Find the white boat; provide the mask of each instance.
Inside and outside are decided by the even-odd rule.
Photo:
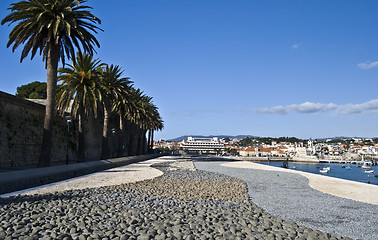
[[[365,173],[374,173],[374,170],[366,170]]]
[[[372,168],[368,165],[364,165],[363,164],[362,169],[367,169]]]
[[[350,170],[351,168],[351,166],[346,166],[345,169]]]
[[[368,161],[363,161],[363,164],[362,169],[367,169],[371,168],[372,164],[372,162]]]
[[[318,171],[322,172],[320,173],[328,173],[329,169],[330,168],[324,168]]]

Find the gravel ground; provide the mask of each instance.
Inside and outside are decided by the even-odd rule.
[[[245,182],[231,176],[191,169],[192,170],[167,170],[162,176],[152,179],[139,182],[105,187],[74,190],[45,194],[26,196],[14,196],[0,199],[0,239],[174,239],[345,239],[338,235],[325,233],[301,226],[291,221],[285,221],[264,211],[249,200]],[[160,165],[160,169],[169,169],[168,165]]]
[[[334,233],[353,238],[359,238],[369,240],[374,240],[378,239],[378,206],[342,198],[323,193],[313,189],[308,184],[308,179],[296,173],[292,173],[246,169],[224,167],[219,166],[225,162],[195,162],[195,168],[223,174],[243,180],[247,185],[250,198],[254,203],[269,213],[285,220],[292,221],[300,225],[326,232]]]

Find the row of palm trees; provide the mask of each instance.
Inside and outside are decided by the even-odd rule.
[[[58,69],[59,74],[58,81],[62,82],[58,86],[56,98],[57,108],[62,114],[69,110],[73,117],[78,118],[78,161],[82,163],[85,159],[85,153],[84,120],[89,114],[93,114],[96,118],[99,114],[101,109],[103,120],[102,149],[101,159],[107,159],[109,156],[109,120],[111,114],[117,114],[119,121],[119,126],[120,130],[117,156],[124,156],[126,132],[125,126],[127,121],[130,124],[134,124],[144,137],[149,130],[149,135],[147,149],[151,150],[153,131],[163,129],[163,122],[157,108],[152,102],[152,98],[147,96],[139,89],[135,89],[128,77],[123,77],[123,70],[117,65],[110,65],[102,63],[98,59],[94,59],[92,55],[77,53],[76,58],[65,68]],[[139,143],[139,148],[143,147],[144,143]],[[129,140],[129,153],[132,147]],[[129,139],[134,137],[128,132]]]
[[[84,117],[90,109],[97,114],[99,103],[106,114],[113,111],[123,116],[127,116],[145,129],[158,129],[162,127],[162,121],[157,120],[158,123],[154,125],[150,123],[152,118],[145,115],[149,111],[136,108],[131,112],[127,103],[136,101],[127,98],[127,94],[131,94],[132,91],[126,91],[128,79],[119,80],[126,85],[119,89],[106,85],[107,72],[120,71],[119,67],[103,65],[98,60],[94,60],[90,57],[96,52],[94,47],[101,47],[94,35],[103,30],[95,25],[102,23],[99,18],[90,13],[91,7],[84,4],[89,0],[24,0],[13,4],[7,9],[11,11],[1,22],[1,24],[16,24],[9,35],[7,47],[12,46],[12,51],[23,45],[20,62],[30,54],[32,60],[38,52],[42,56],[42,60],[46,63],[47,75],[47,94],[42,145],[39,161],[39,167],[50,166],[51,158],[52,135],[54,118],[56,111],[56,97],[58,96],[60,108],[64,110],[71,98],[74,102],[72,111],[78,118],[81,128],[83,127]],[[77,51],[83,63],[92,65],[96,71],[76,71],[75,60],[71,68],[72,72],[65,68],[61,69],[62,89],[57,96],[58,65],[60,61],[65,67],[65,58],[74,59]],[[139,90],[134,90],[136,96],[140,97],[138,106],[146,105],[148,98]],[[80,154],[79,159],[84,161],[84,135],[79,135]],[[101,80],[102,84],[98,84],[99,80],[91,81],[87,79],[94,79],[98,70],[101,74]],[[120,103],[115,105],[110,104],[112,97]],[[107,129],[104,128],[104,143],[107,139]],[[75,81],[81,80],[83,84],[76,83],[75,89]],[[148,106],[148,110],[155,107]],[[121,95],[125,96],[122,101]],[[84,133],[83,128],[80,133]],[[92,108],[88,107],[92,104]]]

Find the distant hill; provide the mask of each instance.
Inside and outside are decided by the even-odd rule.
[[[259,138],[261,137],[250,135],[239,135],[235,136],[227,135],[212,135],[208,136],[198,135],[187,135],[179,137],[173,139],[165,140],[167,141],[182,142],[180,141],[187,140],[188,137],[201,138],[210,138],[217,137],[220,139],[227,138],[227,137],[231,139],[237,138],[238,139],[243,139],[247,137],[255,138]],[[332,140],[346,139],[359,138],[363,138],[361,137],[353,137],[337,136],[339,137],[320,138],[313,138],[319,141]]]
[[[166,140],[169,141],[180,142],[184,140],[187,140],[188,137],[199,138],[209,138],[218,137],[220,139],[227,138],[227,137],[231,139],[237,138],[238,139],[242,139],[248,137],[256,138],[256,136],[248,135],[239,135],[235,136],[225,135],[212,135],[208,136],[196,135],[185,135],[187,136],[183,136],[172,139]]]
[[[350,139],[357,138],[355,139],[364,138],[366,137],[353,137],[339,136],[335,136],[337,137],[322,138],[315,138],[320,141],[331,140],[337,140],[346,139]]]

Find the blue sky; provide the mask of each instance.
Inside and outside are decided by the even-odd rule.
[[[93,13],[101,19],[104,32],[97,35],[101,45],[96,56],[106,63],[120,64],[134,83],[153,99],[165,122],[164,130],[156,134],[156,138],[170,139],[183,135],[249,134],[260,136],[293,136],[301,138],[314,138],[340,136],[378,137],[378,45],[377,16],[378,1],[326,0],[309,1],[201,0],[182,1],[174,0],[140,0],[136,1],[122,0],[91,0],[87,3],[94,8]],[[6,45],[11,27],[0,26],[0,59],[1,67],[0,90],[13,94],[18,86],[37,80],[45,81],[46,73],[40,57],[19,63],[20,49],[13,53]],[[0,1],[0,19],[10,12],[6,10],[12,1]]]

